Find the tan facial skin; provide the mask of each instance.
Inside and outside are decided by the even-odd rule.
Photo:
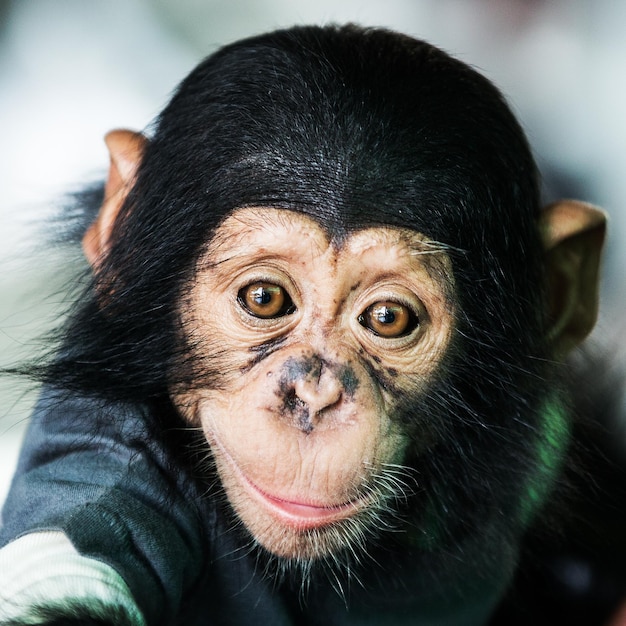
[[[447,266],[444,253],[428,246],[420,235],[409,230],[378,228],[358,231],[336,247],[316,222],[302,215],[269,208],[239,209],[226,219],[203,260],[182,314],[188,342],[199,355],[215,352],[217,336],[231,366],[216,390],[198,389],[173,397],[181,413],[192,423],[202,424],[226,492],[241,519],[261,544],[280,556],[305,556],[299,543],[303,530],[330,526],[372,504],[373,474],[379,474],[386,465],[402,463],[407,440],[394,417],[399,391],[423,388],[444,355],[453,329],[453,315],[441,284],[430,266],[435,262]],[[258,293],[260,287],[270,303],[245,302],[245,295]],[[287,297],[294,305],[276,311],[273,299]],[[377,384],[376,373],[393,381],[393,391]],[[259,347],[267,343],[278,346],[259,360]],[[370,321],[367,311],[379,311]]]
[[[225,353],[223,376],[215,384],[172,390],[172,400],[188,423],[203,428],[227,497],[241,520],[260,544],[278,556],[295,559],[320,557],[339,549],[358,521],[377,507],[384,496],[373,476],[402,464],[409,439],[397,417],[399,395],[424,389],[444,357],[454,331],[454,312],[449,295],[454,288],[447,254],[414,230],[395,228],[372,228],[355,232],[336,245],[315,221],[303,215],[266,207],[236,209],[222,224],[198,264],[196,279],[180,308],[185,340],[197,359]],[[604,214],[582,203],[564,202],[545,209],[539,225],[546,246],[550,280],[555,294],[550,303],[553,324],[549,334],[556,355],[564,355],[587,334],[595,322],[599,255],[604,232]],[[85,254],[95,268],[107,251],[112,225],[133,179],[145,140],[129,131],[116,131],[107,137],[112,160],[103,209],[83,240]]]

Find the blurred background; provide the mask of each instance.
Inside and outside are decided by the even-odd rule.
[[[612,215],[603,292],[603,311],[595,338],[626,353],[626,282],[623,269],[626,263],[626,0],[209,0],[0,0],[0,366],[6,366],[34,353],[39,338],[63,306],[67,266],[82,262],[79,257],[52,251],[45,243],[46,220],[59,205],[63,194],[102,177],[109,163],[102,137],[111,127],[145,128],[167,100],[173,88],[201,58],[234,39],[296,23],[352,22],[390,27],[433,42],[481,70],[503,90],[526,129],[544,175],[546,200],[573,196],[604,207]],[[26,422],[37,392],[22,381],[4,378],[0,383],[0,504],[6,494]],[[626,442],[626,427],[617,434]]]

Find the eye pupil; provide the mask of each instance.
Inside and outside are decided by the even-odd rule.
[[[392,324],[396,321],[396,316],[393,310],[384,305],[379,308],[375,309],[374,314],[379,323],[384,324]]]
[[[256,304],[261,305],[266,305],[270,303],[272,299],[272,294],[269,290],[262,286],[260,286],[250,292],[250,297]]]

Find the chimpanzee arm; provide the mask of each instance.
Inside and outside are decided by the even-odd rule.
[[[141,624],[159,622],[176,613],[183,592],[197,575],[202,556],[197,514],[190,503],[194,497],[188,493],[184,496],[166,470],[171,467],[164,450],[148,436],[148,429],[142,411],[108,407],[82,399],[63,400],[53,393],[45,393],[32,419],[15,477],[3,513],[3,526],[0,532],[0,560],[0,623],[65,623],[73,618],[79,623]]]

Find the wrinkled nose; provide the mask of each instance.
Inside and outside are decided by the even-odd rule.
[[[341,400],[343,393],[343,387],[334,367],[322,358],[316,355],[312,355],[299,358],[291,357],[283,364],[280,382],[280,390],[284,400],[283,409],[283,415],[304,432],[309,433],[324,419],[324,411],[334,406]]]
[[[340,382],[334,373],[322,362],[317,370],[295,380],[294,389],[296,395],[308,408],[311,414],[315,415],[332,406],[340,400],[342,393],[342,387]]]

